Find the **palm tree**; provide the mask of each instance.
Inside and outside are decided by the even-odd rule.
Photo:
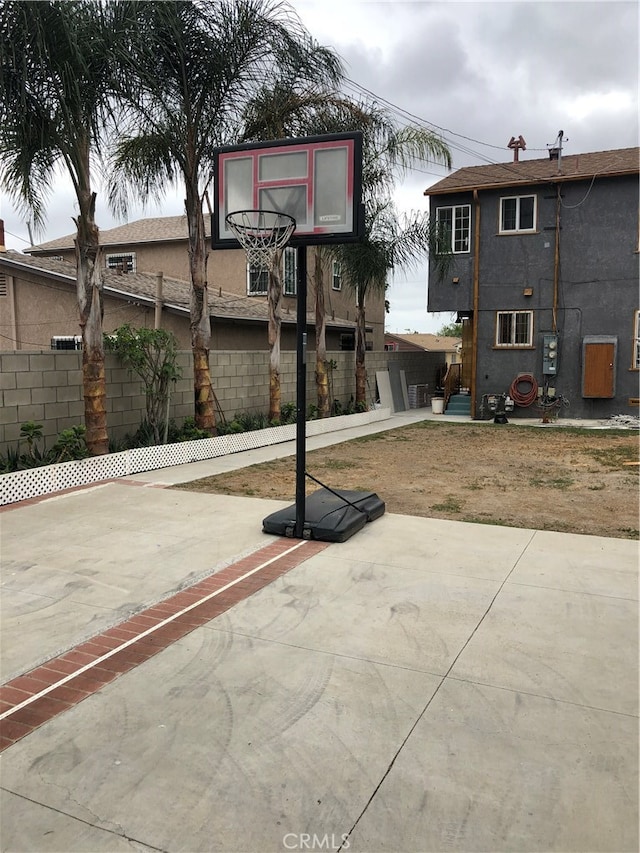
[[[396,180],[403,175],[417,162],[432,160],[451,168],[451,154],[443,140],[423,128],[407,126],[398,130],[391,121],[382,120],[365,126],[363,152],[363,194],[365,206],[365,240],[361,243],[334,247],[334,257],[339,261],[344,278],[356,295],[356,406],[366,407],[366,296],[373,291],[384,293],[387,286],[387,275],[397,269],[410,268],[427,252],[438,248],[437,233],[426,212],[413,213],[409,216],[399,214],[392,200],[392,192]],[[439,264],[447,264],[447,259],[440,253]]]
[[[315,373],[318,415],[321,419],[330,416],[331,400],[330,402],[327,362],[326,337],[325,287],[324,278],[325,259],[328,254],[327,248],[317,245],[314,249],[313,274],[312,278],[315,297],[315,330],[316,352],[316,368]]]
[[[293,72],[269,86],[265,85],[247,105],[244,118],[245,126],[241,141],[293,138],[357,130],[367,123],[378,120],[378,115],[360,104],[345,97],[332,88],[326,88],[314,80],[311,86],[308,80]],[[324,272],[331,256],[325,247],[315,246],[313,252],[313,265],[310,279],[315,296],[316,381],[318,416],[324,418],[330,416],[330,407],[326,350],[326,322]],[[274,329],[269,338],[272,372],[279,366],[279,330]],[[279,386],[271,383],[270,408],[275,409],[274,393],[279,393]],[[275,298],[269,291],[269,304]]]
[[[345,280],[356,293],[356,403],[364,406],[366,395],[365,349],[365,304],[367,291],[386,289],[387,274],[395,268],[411,266],[429,247],[437,256],[439,270],[448,260],[437,249],[436,232],[425,214],[415,214],[410,218],[398,216],[391,199],[395,182],[417,162],[431,160],[451,167],[451,154],[443,139],[420,127],[397,127],[388,112],[372,102],[359,103],[333,91],[311,89],[292,77],[269,87],[264,87],[248,106],[245,116],[245,138],[264,139],[274,134],[281,138],[359,130],[363,132],[363,196],[365,204],[366,234],[364,244],[338,246],[332,256],[340,262]],[[319,413],[322,418],[329,414],[329,400],[325,336],[324,273],[328,253],[316,247],[314,256],[313,279],[315,294],[316,344],[316,379]]]
[[[241,116],[246,104],[265,83],[287,67],[311,79],[336,80],[340,65],[334,53],[313,43],[297,17],[286,5],[264,0],[214,0],[210,2],[139,2],[140,25],[136,41],[123,45],[122,60],[130,76],[122,94],[129,96],[132,124],[129,132],[116,148],[110,198],[115,209],[126,210],[127,186],[133,186],[143,199],[160,198],[167,183],[180,182],[184,185],[192,291],[191,308],[191,338],[194,364],[195,416],[198,427],[215,432],[215,409],[209,369],[210,327],[207,294],[207,258],[203,209],[203,200],[213,173],[214,148],[238,141]],[[136,91],[132,98],[132,80]]]
[[[354,292],[356,299],[356,321],[355,366],[356,389],[355,402],[357,407],[366,408],[366,369],[365,364],[366,342],[366,297],[373,292],[384,293],[387,286],[387,275],[397,269],[412,269],[433,243],[433,228],[426,213],[409,216],[400,215],[393,204],[387,203],[375,208],[370,205],[367,209],[364,240],[360,243],[340,245],[334,248],[333,253],[340,264],[347,284]]]
[[[269,373],[269,410],[268,417],[270,422],[280,421],[281,415],[280,351],[281,333],[281,318],[282,280],[281,276],[282,250],[278,250],[275,254],[272,265],[268,272],[268,342],[270,350]]]
[[[103,287],[98,227],[95,220],[96,193],[92,189],[93,160],[100,155],[110,110],[113,85],[113,47],[121,37],[128,15],[128,4],[105,4],[92,0],[83,3],[51,2],[32,3],[8,0],[0,5],[0,182],[20,207],[31,214],[38,229],[44,225],[46,201],[54,175],[61,164],[72,180],[78,207],[76,223],[77,300],[83,343],[83,377],[86,442],[92,455],[108,453],[102,309]]]

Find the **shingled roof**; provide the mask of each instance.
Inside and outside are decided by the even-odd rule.
[[[264,299],[230,293],[211,287],[208,294],[209,313],[212,318],[264,322],[268,322],[268,306]],[[155,299],[157,275],[152,273],[120,273],[104,269],[104,280],[105,294],[124,299],[132,298],[145,300],[153,305]],[[0,254],[0,265],[3,261],[15,269],[28,268],[37,273],[58,277],[75,286],[76,276],[75,265],[58,259],[42,257],[33,257],[13,251],[9,251]],[[185,281],[164,277],[162,287],[164,307],[189,315],[190,309],[191,285]],[[354,322],[326,316],[326,327],[353,330],[355,326]],[[296,323],[296,313],[283,311],[282,323]],[[315,314],[310,312],[306,318],[310,325],[315,325]]]
[[[640,147],[562,156],[558,172],[559,160],[550,158],[468,167],[464,167],[423,191],[426,196],[483,189],[531,185],[540,183],[588,180],[594,177],[631,175],[640,173]]]
[[[455,352],[461,343],[461,338],[440,336],[429,333],[409,333],[403,334],[385,333],[385,339],[390,338],[397,340],[406,342],[430,352]]]
[[[188,236],[186,215],[178,216],[150,218],[142,219],[110,229],[100,230],[100,244],[104,247],[145,243],[186,241]],[[31,254],[73,248],[76,234],[73,233],[57,239],[29,247],[26,251]],[[210,238],[211,232],[210,217],[205,216],[205,235]]]

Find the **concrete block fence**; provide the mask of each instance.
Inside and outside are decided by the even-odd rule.
[[[0,352],[0,453],[18,442],[22,422],[33,421],[42,424],[45,442],[48,447],[62,430],[84,422],[84,408],[82,390],[82,354],[78,351]],[[268,351],[212,351],[210,357],[212,384],[221,409],[229,421],[237,413],[267,413],[269,404]],[[106,359],[108,432],[111,439],[117,440],[136,431],[144,417],[145,403],[141,382],[120,365],[114,354],[108,354]],[[375,372],[387,369],[389,361],[399,361],[407,376],[407,384],[434,383],[438,367],[445,362],[440,354],[413,352],[367,352],[368,394],[370,403],[376,398]],[[190,352],[180,352],[177,360],[183,374],[171,390],[170,417],[180,424],[194,413],[192,357]],[[332,395],[346,407],[355,392],[355,363],[354,352],[330,352],[327,357],[337,363],[332,373]],[[296,400],[296,353],[286,351],[281,354],[282,403]],[[316,403],[314,352],[309,352],[307,362],[307,404]]]

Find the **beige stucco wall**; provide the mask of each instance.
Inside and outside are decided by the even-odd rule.
[[[159,273],[184,281],[190,281],[189,263],[186,242],[175,241],[170,243],[142,243],[103,248],[104,254],[119,254],[136,253],[136,268],[138,272]],[[209,252],[207,278],[211,293],[220,288],[224,292],[247,296],[246,257],[243,250],[213,250]],[[353,322],[356,318],[355,294],[344,283],[341,291],[332,290],[329,257],[327,253],[325,264],[325,307],[328,314]],[[384,293],[371,293],[367,296],[366,315],[367,324],[373,331],[367,336],[374,350],[384,350]],[[283,312],[288,311],[295,316],[297,298],[284,296],[283,301]],[[74,251],[57,250],[51,253],[75,264]],[[308,308],[312,311],[314,295],[310,282],[307,290]],[[308,250],[308,272],[310,277],[313,269],[313,249]]]
[[[7,296],[0,298],[0,351],[49,349],[52,336],[74,336],[80,334],[74,283],[25,271],[18,276],[7,276]],[[212,326],[211,350],[268,350],[267,329],[265,322],[250,322],[213,320]],[[126,323],[138,328],[153,328],[155,323],[155,308],[133,298],[127,301],[106,295],[104,299],[104,332],[109,333]],[[191,345],[189,318],[186,312],[180,313],[165,308],[162,313],[161,327],[175,335],[179,349],[189,349]],[[286,299],[282,314],[287,322],[283,322],[281,348],[285,350],[296,350],[295,314],[295,300]],[[340,330],[327,330],[327,349],[340,349]],[[314,334],[309,332],[309,349],[315,348]]]
[[[80,334],[75,286],[44,277],[21,273],[19,277],[7,276],[13,291],[13,299],[0,298],[0,351],[29,350],[36,348],[49,348],[52,336],[74,336]],[[107,333],[126,323],[143,328],[154,328],[155,312],[153,307],[146,306],[135,300],[126,301],[108,296],[104,299],[103,329]],[[180,349],[190,348],[188,317],[166,310],[162,314],[162,327],[175,334]],[[12,302],[15,306],[15,327],[18,335],[13,335]]]

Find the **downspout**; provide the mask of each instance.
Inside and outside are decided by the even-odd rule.
[[[561,201],[561,193],[560,184],[557,184],[556,212],[555,225],[555,239],[553,293],[552,316],[552,332],[557,333],[557,316],[559,289],[560,250],[560,223]]]
[[[155,310],[155,318],[154,327],[156,330],[161,328],[162,310],[163,288],[163,272],[158,272],[156,276]]]
[[[7,284],[8,296],[10,304],[11,326],[11,335],[14,347],[17,350],[22,349],[22,345],[18,338],[18,328],[16,303],[15,284],[15,277],[12,275],[7,277]]]
[[[474,262],[473,285],[473,322],[472,345],[471,386],[470,390],[471,396],[471,418],[475,420],[476,414],[477,363],[479,312],[479,268],[480,246],[480,205],[479,201],[478,190],[474,188],[473,193],[475,217],[474,240]]]

